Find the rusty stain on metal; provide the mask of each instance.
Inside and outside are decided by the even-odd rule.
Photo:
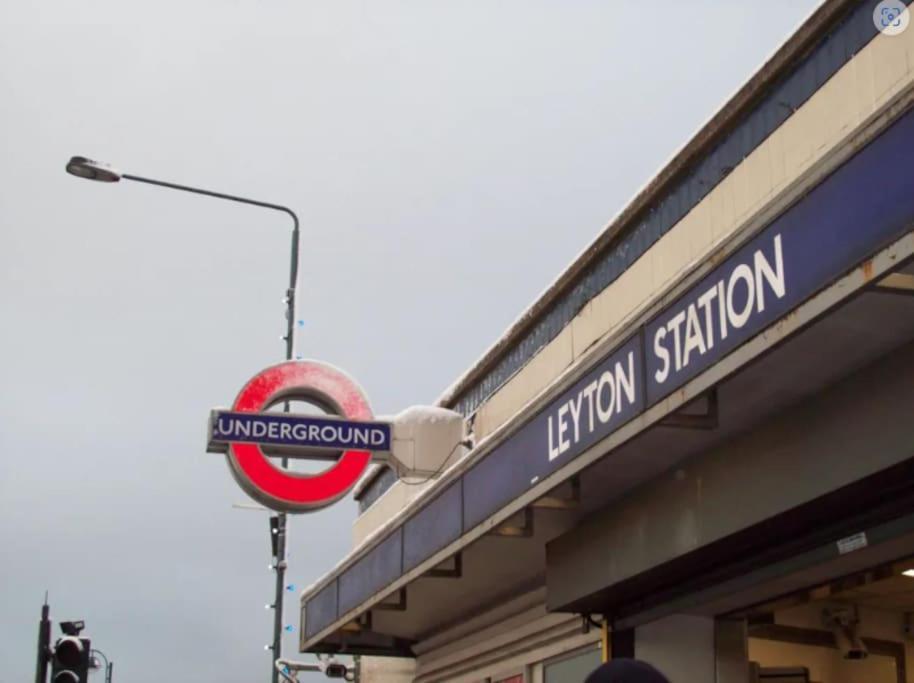
[[[725,253],[724,250],[717,250],[709,255],[709,261],[713,268],[723,262],[728,254]]]
[[[874,264],[872,259],[869,259],[861,264],[860,268],[863,273],[865,283],[866,282],[870,281],[873,277]]]

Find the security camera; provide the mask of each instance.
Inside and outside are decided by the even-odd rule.
[[[329,678],[343,679],[347,681],[354,681],[354,671],[344,664],[338,661],[332,656],[321,656],[319,665],[325,676]]]
[[[858,612],[855,606],[840,607],[828,607],[823,610],[822,617],[824,626],[830,630],[834,635],[837,648],[841,651],[843,658],[849,660],[861,660],[868,657],[868,650],[858,633],[859,621],[860,623]]]
[[[60,628],[65,635],[70,636],[78,637],[80,633],[85,627],[85,623],[82,619],[78,621],[68,621],[60,622]]]
[[[352,682],[355,677],[355,670],[327,655],[318,655],[318,662],[314,663],[294,661],[280,658],[275,661],[275,667],[287,683],[296,683],[297,679],[297,673],[304,671],[323,673],[326,677],[343,679]]]
[[[336,662],[328,662],[324,671],[326,677],[331,678],[346,678],[348,671],[347,665]]]

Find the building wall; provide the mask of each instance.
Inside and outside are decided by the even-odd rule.
[[[720,245],[738,234],[785,191],[796,190],[798,182],[812,179],[816,168],[843,142],[903,91],[911,87],[914,76],[914,30],[895,36],[877,36],[707,195],[696,207],[611,285],[589,302],[567,328],[478,409],[474,426],[477,440],[494,432],[582,357],[593,345],[620,332],[684,274],[707,259]]]
[[[708,262],[727,243],[784,208],[838,162],[849,149],[848,141],[894,100],[914,87],[914,29],[895,37],[877,36],[741,163],[624,274],[584,306],[576,318],[479,408],[472,424],[477,443],[495,433],[571,369],[586,360],[595,347],[616,336],[649,311],[684,275]],[[420,643],[418,661],[401,666],[364,657],[363,681],[393,683],[409,681],[493,681],[524,671],[528,681],[541,681],[543,660],[596,642],[596,633],[582,634],[578,618],[548,614],[541,600],[511,617],[489,615],[496,621],[475,623],[472,634],[463,632],[467,623]],[[640,627],[636,653],[671,671],[676,682],[713,681],[713,621],[680,615]],[[425,487],[396,483],[354,522],[353,540],[356,547],[419,495]],[[682,490],[694,485],[697,477],[657,483],[659,488]],[[672,521],[674,528],[694,522],[687,513]],[[681,539],[694,539],[696,530],[683,528]],[[696,675],[683,679],[682,666]],[[621,544],[622,536],[609,543]]]
[[[674,615],[645,625],[635,630],[635,657],[651,663],[669,678],[677,683],[712,683],[715,679],[715,627],[714,620],[707,617],[688,615]]]
[[[574,366],[584,361],[594,346],[624,332],[632,322],[644,314],[689,271],[715,258],[714,252],[765,216],[781,209],[837,162],[849,139],[900,94],[914,87],[914,30],[895,36],[877,36],[712,190],[699,204],[612,284],[590,301],[567,327],[479,407],[473,422],[473,435],[477,443],[496,431]],[[353,539],[356,546],[411,501],[426,487],[396,483],[354,522]]]
[[[547,545],[547,582],[550,607],[562,606],[601,590],[910,458],[913,447],[907,425],[914,408],[914,396],[909,389],[914,381],[914,344],[909,344],[818,395],[815,399],[791,408],[717,448],[681,463],[674,472],[645,484],[613,507],[594,515],[572,531]]]

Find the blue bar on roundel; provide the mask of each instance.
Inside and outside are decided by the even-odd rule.
[[[265,446],[328,450],[367,450],[379,452],[389,451],[391,446],[391,424],[382,422],[353,421],[330,417],[323,417],[277,413],[257,413],[222,411],[212,411],[209,428],[208,450],[222,452],[231,443],[254,443]]]

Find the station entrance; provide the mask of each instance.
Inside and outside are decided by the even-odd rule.
[[[912,616],[914,612],[914,555],[879,564],[733,613],[724,619],[745,619],[747,656],[751,683],[906,683],[910,680],[909,663],[914,652]]]

